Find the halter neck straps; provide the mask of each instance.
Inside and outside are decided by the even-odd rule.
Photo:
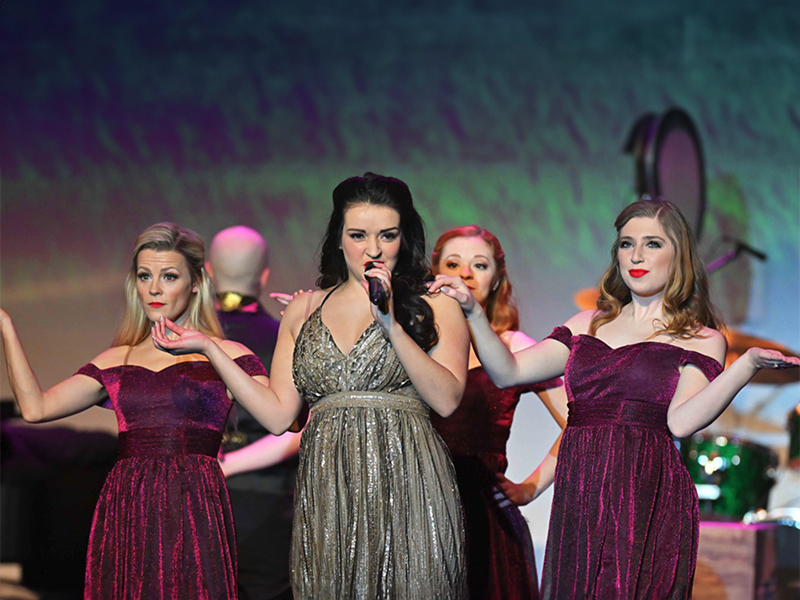
[[[342,284],[343,283],[340,283],[328,292],[321,303],[319,307],[320,310],[333,292],[337,290]]]

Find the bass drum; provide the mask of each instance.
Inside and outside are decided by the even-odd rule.
[[[767,508],[770,489],[774,485],[778,460],[777,454],[770,448],[745,440],[725,436],[697,434],[679,441],[681,457],[692,479],[696,483],[700,506],[701,518],[724,520],[740,520],[748,511]]]

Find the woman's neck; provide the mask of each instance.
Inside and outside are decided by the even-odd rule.
[[[629,312],[628,317],[633,320],[639,322],[648,322],[652,323],[655,320],[660,320],[663,316],[663,291],[649,296],[639,296],[632,293],[632,301],[627,305]]]

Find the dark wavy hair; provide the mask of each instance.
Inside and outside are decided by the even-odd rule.
[[[618,257],[620,242],[619,232],[631,219],[640,217],[658,219],[675,251],[672,268],[663,294],[663,321],[653,337],[662,333],[681,338],[698,337],[703,326],[719,330],[725,327],[710,300],[708,278],[705,268],[700,258],[694,234],[679,209],[669,201],[643,199],[629,205],[620,213],[615,222],[617,237],[611,251],[612,263],[600,281],[600,295],[597,304],[599,310],[590,323],[590,335],[594,335],[600,326],[615,319],[620,313],[623,306],[631,301],[631,292],[622,279]]]
[[[427,261],[424,226],[422,219],[414,207],[410,190],[404,182],[398,179],[367,172],[364,176],[348,178],[337,185],[333,192],[333,209],[321,247],[319,268],[320,276],[315,283],[322,289],[333,287],[347,280],[349,276],[341,246],[345,211],[354,205],[363,204],[390,207],[400,215],[400,247],[397,262],[392,272],[392,285],[395,318],[420,347],[427,352],[438,342],[438,334],[434,322],[432,309],[426,300],[427,289],[424,284],[433,279]]]
[[[465,237],[477,237],[485,241],[491,246],[494,260],[497,268],[497,272],[489,293],[484,302],[484,307],[488,319],[494,331],[499,334],[509,331],[515,331],[519,329],[519,315],[518,310],[512,298],[512,286],[507,273],[506,267],[505,254],[497,237],[487,230],[475,225],[467,225],[453,228],[443,233],[436,242],[432,254],[432,269],[434,274],[438,274],[442,251],[446,243],[454,238]]]

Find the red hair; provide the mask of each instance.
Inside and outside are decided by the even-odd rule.
[[[505,256],[499,241],[491,232],[476,225],[469,225],[450,229],[443,233],[437,240],[432,253],[432,270],[434,274],[438,274],[442,250],[447,242],[455,238],[464,237],[478,237],[490,245],[497,270],[489,293],[484,302],[484,309],[488,319],[494,331],[499,334],[509,331],[515,331],[519,329],[519,317],[518,310],[512,299],[512,286],[507,276]]]

